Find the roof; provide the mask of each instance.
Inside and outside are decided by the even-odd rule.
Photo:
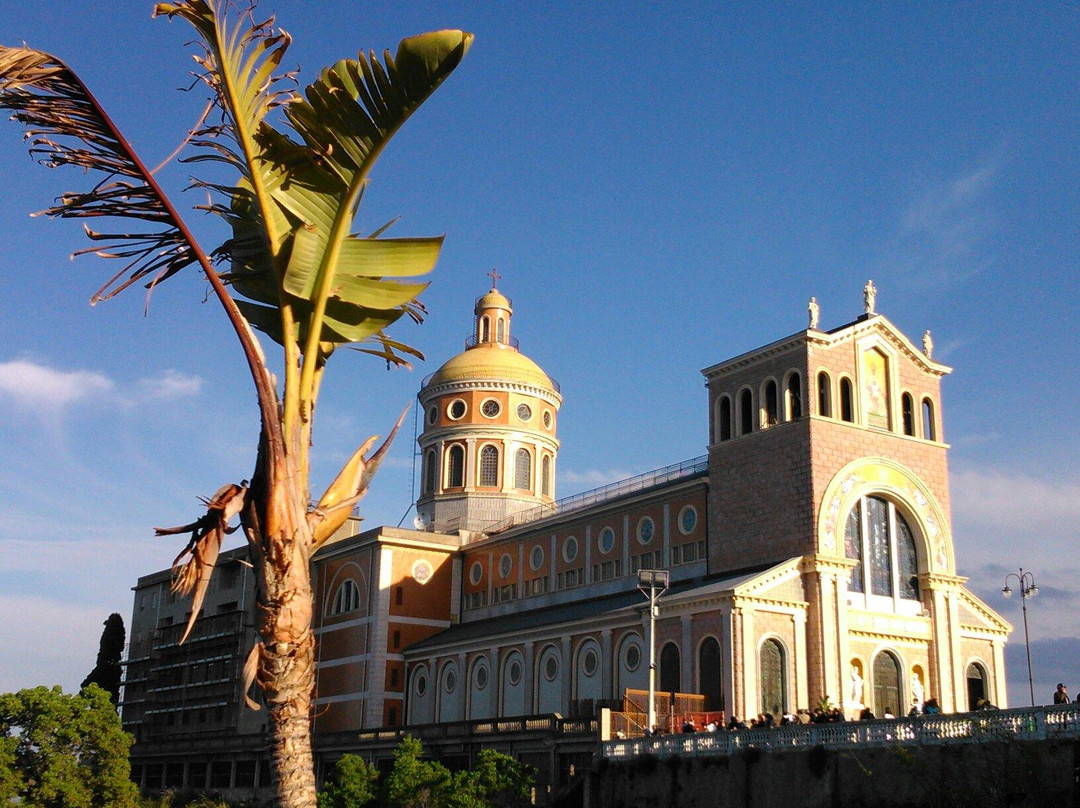
[[[551,392],[557,392],[557,387],[547,374],[533,361],[510,346],[493,343],[481,343],[449,359],[427,381],[424,388],[432,388],[444,384],[459,382],[494,381],[516,382],[543,388]]]
[[[646,605],[642,594],[637,588],[611,595],[538,608],[459,624],[408,646],[406,650],[410,653],[473,640],[523,632],[571,622],[618,616],[621,612],[626,616],[635,616]],[[777,565],[768,565],[673,583],[664,595],[664,599],[714,596],[729,593]]]

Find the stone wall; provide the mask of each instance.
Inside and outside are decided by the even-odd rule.
[[[1075,778],[1080,768],[1080,746],[1072,740],[1059,739],[1042,741],[1001,740],[950,746],[884,747],[845,750],[818,748],[771,752],[750,748],[729,757],[663,758],[644,756],[625,761],[602,759],[594,771],[589,803],[599,808],[662,808],[669,805],[673,808],[809,808],[841,806],[845,808],[909,808],[931,806],[994,808],[1001,806],[1057,806],[1080,805],[1080,789]]]

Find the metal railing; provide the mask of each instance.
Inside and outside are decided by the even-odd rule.
[[[482,532],[493,534],[524,524],[555,515],[565,515],[613,499],[662,484],[703,474],[708,470],[708,456],[705,455],[644,473],[561,499],[553,503],[526,509],[485,527]]]
[[[481,738],[496,734],[534,732],[545,732],[561,735],[585,735],[598,736],[599,726],[596,718],[564,718],[556,714],[535,715],[471,720],[431,724],[420,724],[403,727],[363,731],[358,736],[361,741],[375,741],[392,740],[408,734],[422,740],[433,741],[444,738],[464,739],[469,738]]]
[[[660,757],[683,756],[725,756],[746,748],[778,750],[820,746],[857,748],[898,745],[930,745],[989,742],[1009,739],[1020,740],[1043,740],[1053,738],[1080,738],[1080,707],[1074,704],[1055,707],[1039,707],[943,715],[921,716],[901,719],[784,726],[772,728],[674,734],[603,742],[603,756],[615,759],[626,759],[644,755]]]

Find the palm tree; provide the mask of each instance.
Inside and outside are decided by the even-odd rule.
[[[238,11],[229,0],[181,0],[156,5],[155,14],[187,21],[199,34],[198,77],[210,92],[209,112],[191,134],[192,160],[223,164],[238,177],[232,185],[195,180],[214,195],[209,209],[227,222],[231,235],[212,250],[203,249],[152,174],[76,74],[55,56],[23,47],[0,47],[0,104],[26,127],[31,153],[49,167],[72,166],[97,172],[102,179],[88,191],[64,193],[46,213],[59,218],[117,219],[122,224],[108,232],[85,229],[94,246],[84,251],[121,259],[125,265],[91,299],[96,304],[137,283],[150,288],[192,265],[204,274],[237,335],[257,393],[262,430],[250,486],[229,484],[207,501],[207,514],[188,526],[192,540],[177,559],[174,587],[193,595],[194,621],[231,516],[239,515],[258,577],[259,641],[245,665],[245,685],[258,682],[271,718],[274,768],[281,806],[316,806],[311,739],[314,654],[310,557],[344,522],[364,493],[394,433],[374,452],[375,437],[362,444],[316,503],[309,494],[309,456],[314,412],[327,361],[338,348],[349,346],[398,365],[419,353],[386,335],[385,329],[404,314],[418,321],[425,311],[416,298],[426,284],[400,280],[429,273],[438,258],[442,238],[384,239],[385,228],[364,237],[350,231],[371,167],[399,127],[459,64],[473,38],[462,31],[441,31],[402,40],[395,55],[361,54],[326,67],[302,94],[291,91],[291,75],[279,71],[291,39],[273,21],[255,22],[253,2]],[[279,382],[269,370],[255,329],[283,348],[284,378]]]

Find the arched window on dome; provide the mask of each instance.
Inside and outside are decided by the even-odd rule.
[[[479,339],[482,344],[490,341],[490,318],[486,315],[481,318]]]
[[[487,444],[480,450],[479,465],[479,476],[478,485],[482,487],[498,487],[499,456],[499,452],[498,448],[491,444]]]
[[[501,344],[506,343],[505,334],[505,320],[501,317],[496,320],[496,341]]]
[[[532,459],[528,450],[522,448],[517,450],[515,457],[515,481],[514,486],[516,489],[531,490],[531,471]]]
[[[449,447],[448,454],[446,488],[460,488],[464,486],[465,451],[463,446],[457,444]]]
[[[918,561],[915,537],[905,518],[897,509],[894,503],[878,496],[864,496],[857,501],[847,518],[845,533],[845,556],[858,562],[851,575],[848,591],[917,602],[920,598]]]
[[[433,449],[426,452],[424,456],[423,482],[423,494],[434,494],[436,483],[436,454]]]
[[[541,494],[544,496],[551,496],[551,456],[545,455],[542,460],[541,469]]]
[[[832,401],[831,380],[829,375],[826,371],[822,371],[817,374],[818,398],[818,414],[824,417],[832,417]]]

